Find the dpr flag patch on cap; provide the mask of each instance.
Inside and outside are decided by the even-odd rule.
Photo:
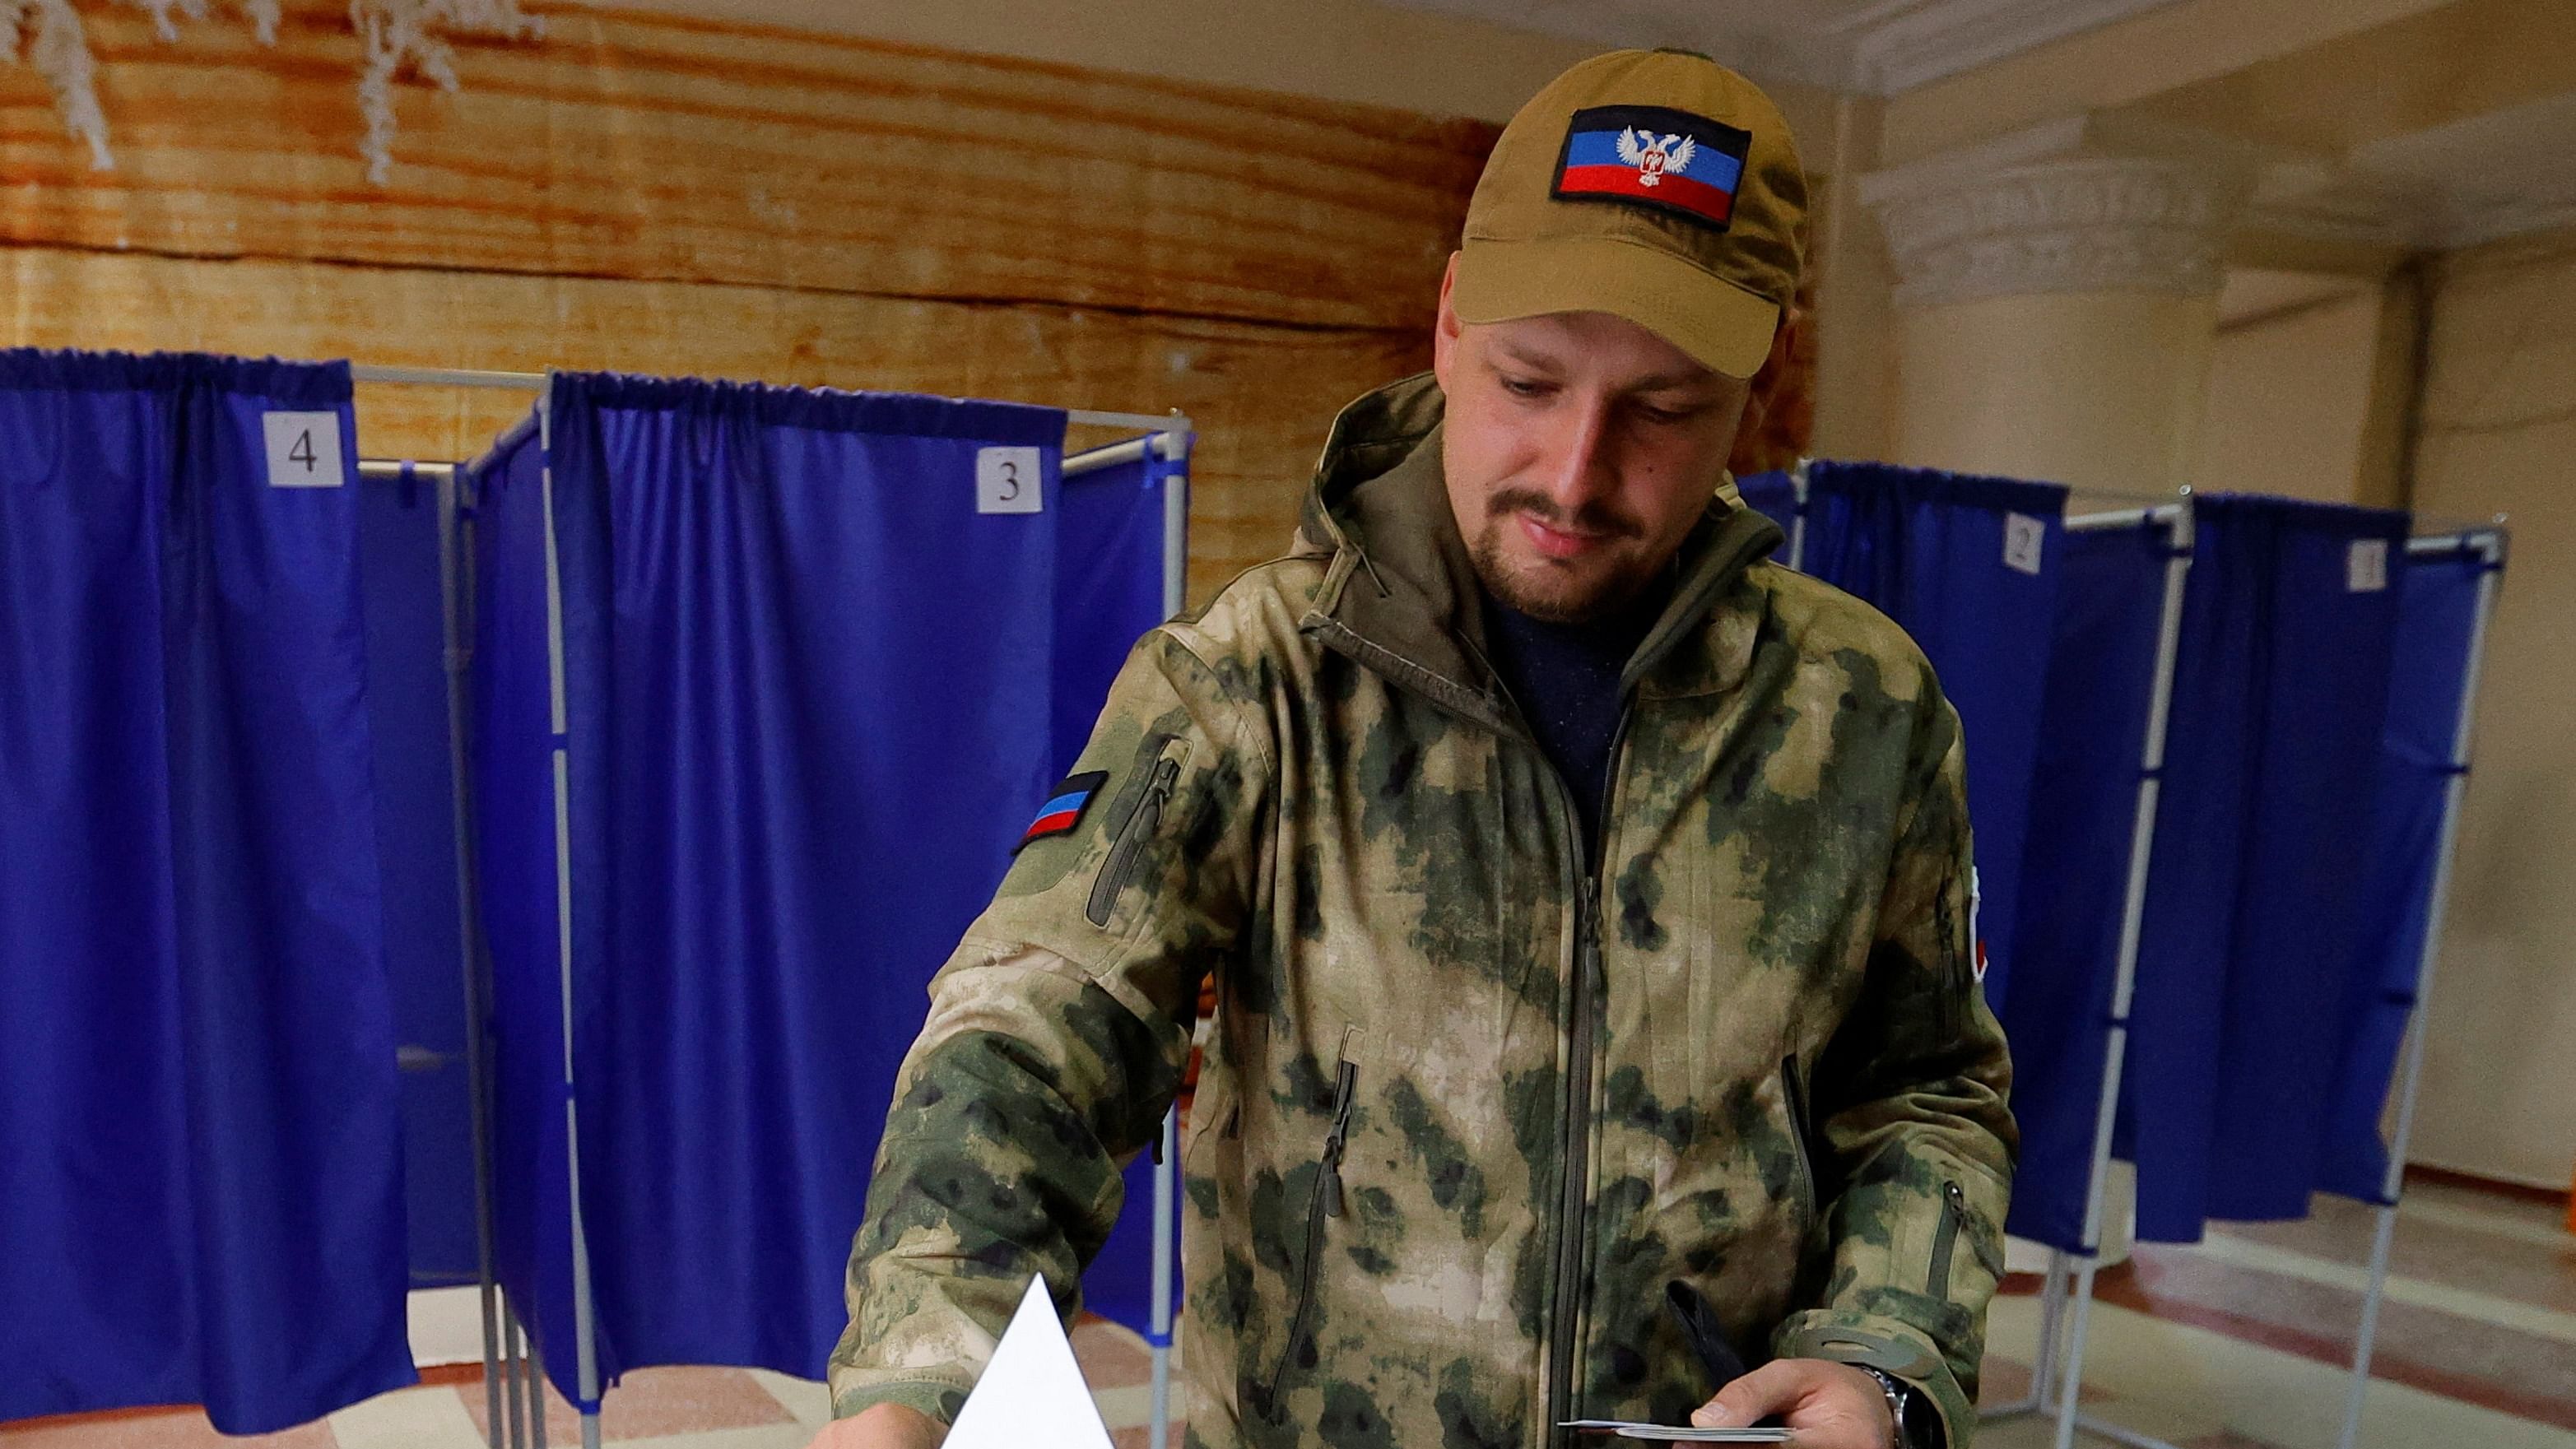
[[[1722,231],[1728,227],[1751,136],[1744,130],[1672,108],[1649,106],[1609,106],[1577,110],[1572,117],[1550,194],[1560,199],[1598,199],[1637,205],[1682,216]]]
[[[1069,776],[1057,785],[1013,850],[1014,855],[1034,841],[1073,832],[1088,807],[1108,778],[1108,771],[1092,771]]]

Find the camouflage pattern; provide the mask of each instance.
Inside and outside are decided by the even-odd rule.
[[[853,1319],[830,1372],[839,1414],[891,1399],[951,1418],[1033,1271],[1072,1309],[1079,1271],[1120,1209],[1119,1165],[1151,1140],[1183,1068],[1199,980],[1214,971],[1219,1002],[1185,1145],[1183,1376],[1192,1445],[1541,1449],[1575,1416],[1684,1421],[1709,1388],[1663,1302],[1672,1279],[1697,1286],[1745,1354],[1868,1361],[1922,1387],[1965,1449],[2014,1151],[2004,1041],[1975,984],[1960,730],[1919,651],[1893,624],[1845,595],[1764,560],[1778,530],[1721,494],[1686,548],[1678,594],[1627,670],[1633,691],[1594,871],[1566,789],[1483,662],[1477,589],[1441,488],[1437,388],[1420,378],[1356,402],[1336,424],[1296,548],[1137,645],[1079,766],[1111,777],[1073,834],[1030,844],[932,987],[933,1010],[903,1070],[847,1284]]]

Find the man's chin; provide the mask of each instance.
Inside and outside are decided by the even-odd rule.
[[[1613,612],[1636,593],[1616,576],[1601,578],[1581,576],[1553,561],[1521,562],[1495,567],[1490,560],[1479,560],[1478,571],[1487,592],[1499,602],[1521,614],[1551,624],[1578,624],[1592,622]]]

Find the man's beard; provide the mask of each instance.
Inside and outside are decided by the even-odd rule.
[[[1513,515],[1526,513],[1542,523],[1604,540],[1596,548],[1643,536],[1642,526],[1597,504],[1578,509],[1569,517],[1544,495],[1531,490],[1505,489],[1490,496],[1482,529],[1469,548],[1471,561],[1485,589],[1495,600],[1530,618],[1557,624],[1585,624],[1615,614],[1636,600],[1655,575],[1651,565],[1616,568],[1584,583],[1558,576],[1548,560],[1539,557],[1535,569],[1515,574],[1503,551],[1502,530],[1514,526]]]

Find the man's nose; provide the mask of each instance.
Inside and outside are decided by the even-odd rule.
[[[1585,397],[1561,409],[1544,476],[1544,489],[1558,508],[1561,518],[1569,518],[1611,493],[1615,481],[1610,412],[1606,399]]]

